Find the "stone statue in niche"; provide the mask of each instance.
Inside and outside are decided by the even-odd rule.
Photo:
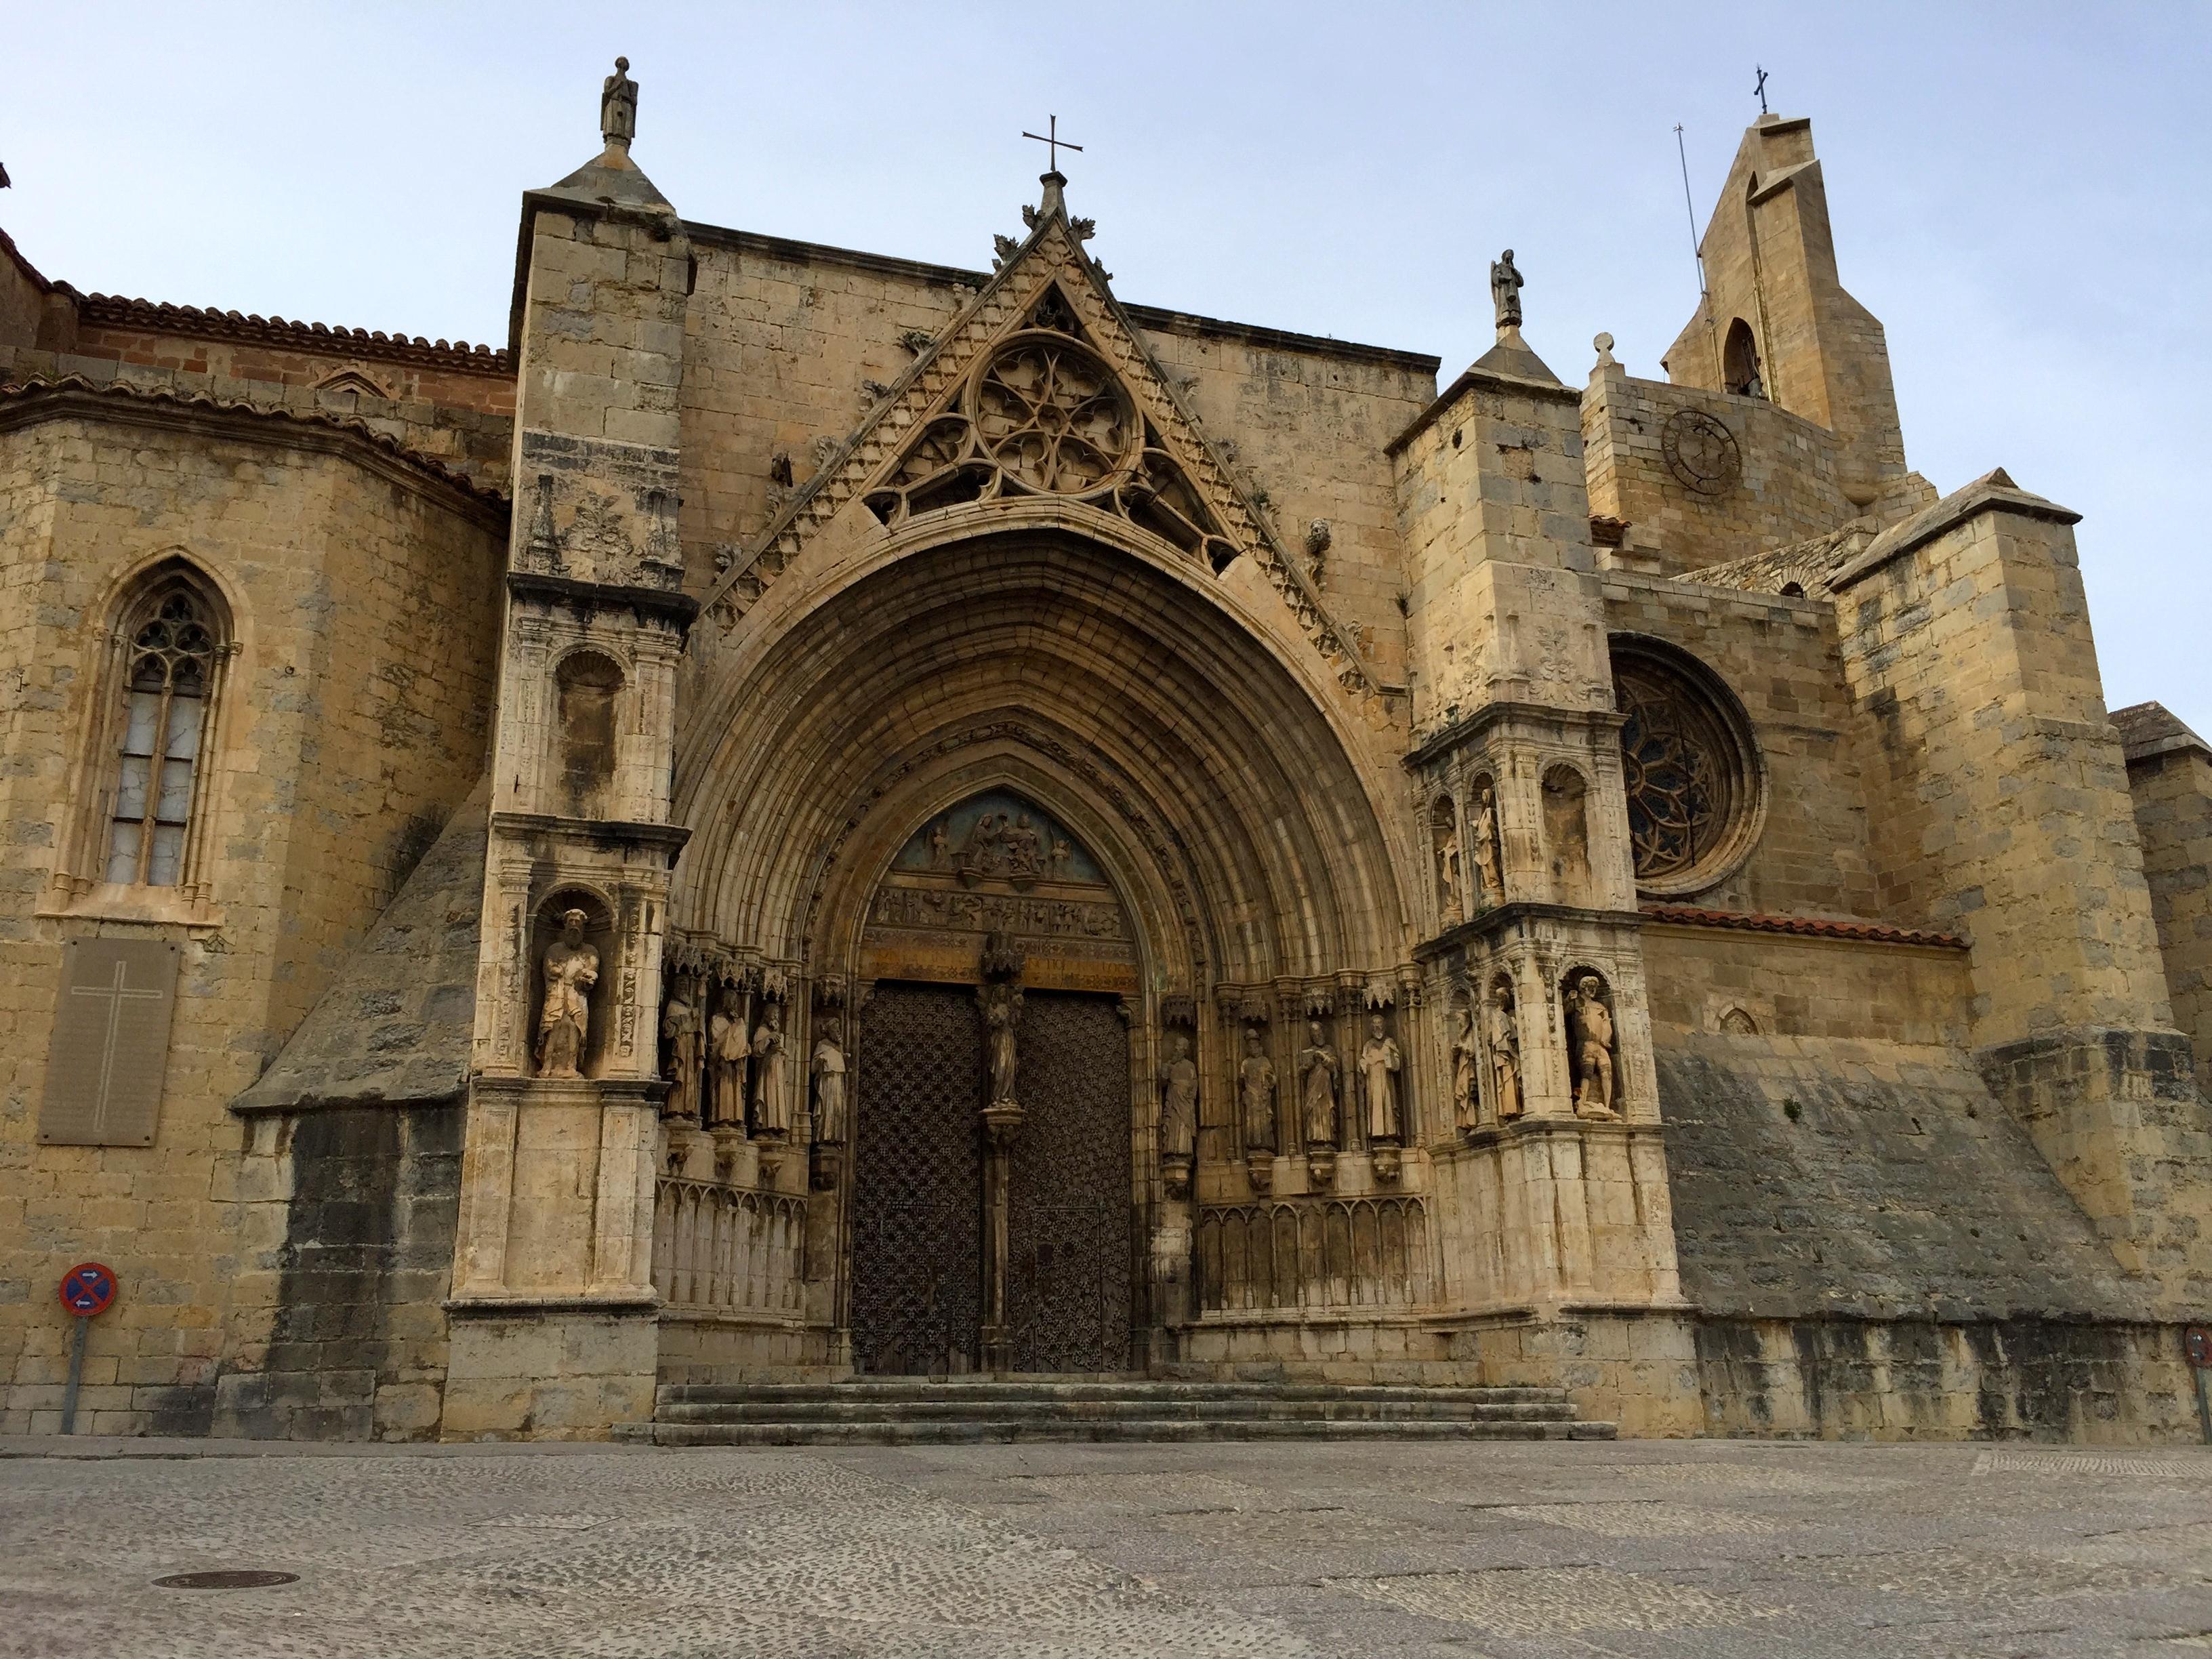
[[[1480,790],[1469,825],[1473,844],[1472,854],[1480,885],[1480,901],[1486,908],[1503,902],[1504,897],[1497,806],[1493,789],[1486,782]]]
[[[1248,1155],[1273,1153],[1276,1150],[1275,1094],[1277,1079],[1272,1061],[1265,1055],[1260,1030],[1248,1027],[1244,1040],[1244,1054],[1238,1070],[1243,1143]]]
[[[1398,1091],[1398,1075],[1403,1066],[1402,1052],[1395,1038],[1389,1034],[1383,1017],[1378,1012],[1370,1016],[1367,1037],[1358,1056],[1366,1115],[1367,1133],[1370,1141],[1395,1143],[1402,1139],[1402,1115]]]
[[[744,1132],[745,1115],[744,1090],[745,1067],[750,1051],[741,993],[726,988],[718,1010],[710,1019],[708,1032],[708,1096],[706,1121],[709,1128]]]
[[[1578,1115],[1604,1118],[1616,1115],[1617,1085],[1613,1055],[1614,1023],[1612,1012],[1605,1000],[1605,986],[1599,975],[1586,972],[1577,977],[1568,1012],[1569,1034],[1576,1083],[1575,1104]]]
[[[628,76],[629,61],[625,56],[615,59],[615,72],[604,79],[600,118],[604,140],[610,144],[619,144],[626,149],[635,134],[638,85]]]
[[[927,837],[930,867],[940,869],[946,867],[951,860],[949,837],[945,823],[940,819],[931,826]]]
[[[1525,281],[1515,264],[1514,251],[1509,248],[1489,268],[1497,329],[1517,328],[1522,324],[1522,308],[1520,294]]]
[[[1449,823],[1441,825],[1436,850],[1440,905],[1444,926],[1452,927],[1466,920],[1462,851],[1456,827]]]
[[[1308,1045],[1299,1052],[1298,1065],[1301,1076],[1301,1115],[1304,1139],[1309,1148],[1330,1149],[1337,1145],[1339,1135],[1338,1081],[1343,1066],[1340,1055],[1328,1042],[1321,1020],[1314,1019],[1309,1022]]]
[[[1487,1027],[1493,1098],[1498,1118],[1503,1122],[1518,1117],[1522,1111],[1520,1050],[1516,1010],[1511,988],[1503,977],[1492,988]]]
[[[984,1011],[989,1080],[988,1108],[1017,1107],[1016,1077],[1018,1060],[1018,1034],[1023,993],[1009,986],[991,987],[984,997]]]
[[[1199,1085],[1198,1067],[1191,1054],[1191,1042],[1188,1035],[1177,1031],[1170,1037],[1170,1055],[1165,1074],[1162,1119],[1162,1148],[1165,1156],[1188,1159],[1192,1155],[1196,1131]]]
[[[562,913],[562,934],[547,950],[544,961],[544,996],[538,1024],[538,1075],[553,1079],[580,1079],[589,1024],[589,992],[599,978],[599,951],[583,938],[588,913],[573,906]]]
[[[761,1024],[754,1031],[750,1043],[753,1068],[752,1121],[754,1132],[763,1138],[780,1139],[788,1136],[790,1126],[787,1081],[787,1040],[782,1028],[782,1012],[780,1004],[769,1003]]]
[[[825,1032],[817,1042],[811,1065],[813,1090],[813,1137],[816,1141],[832,1145],[842,1143],[846,1135],[846,1057],[834,1036]]]
[[[1480,1045],[1475,1031],[1475,1019],[1474,1009],[1462,1002],[1454,1009],[1454,1030],[1449,1048],[1455,1123],[1461,1131],[1473,1130],[1479,1124],[1479,1100],[1477,1078],[1480,1062]]]
[[[664,1115],[672,1121],[696,1123],[700,1118],[704,1030],[699,1007],[693,1003],[696,981],[676,977],[665,1001],[660,1035],[667,1045],[667,1067],[665,1074],[671,1085],[664,1103]]]

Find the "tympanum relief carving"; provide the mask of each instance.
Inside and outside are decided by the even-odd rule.
[[[1012,792],[994,789],[971,798],[935,817],[910,836],[872,899],[863,939],[865,975],[972,983],[983,940],[994,933],[1019,943],[1026,958],[1025,982],[1038,988],[1134,993],[1138,989],[1137,947],[1119,897],[1079,838],[1043,809]]]

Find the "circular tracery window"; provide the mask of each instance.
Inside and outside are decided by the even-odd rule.
[[[1740,866],[1756,841],[1764,807],[1763,770],[1747,719],[1735,698],[1704,665],[1669,647],[1616,641],[1611,654],[1617,709],[1625,718],[1620,741],[1636,878],[1639,889],[1656,894],[1683,894],[1713,886]]]
[[[1063,336],[1046,334],[1012,341],[988,364],[975,386],[975,423],[983,447],[1009,477],[1032,489],[1058,493],[1086,493],[1110,481],[1131,459],[1139,432],[1134,412],[1113,372],[1087,348]]]

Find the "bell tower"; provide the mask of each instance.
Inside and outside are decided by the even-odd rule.
[[[1905,476],[1904,447],[1884,330],[1880,321],[1841,286],[1821,164],[1814,155],[1810,120],[1765,114],[1745,134],[1698,247],[1708,288],[1697,313],[1665,355],[1663,364],[1673,383],[1761,398],[1836,434],[1841,443],[1838,463],[1844,495],[1863,509]]]

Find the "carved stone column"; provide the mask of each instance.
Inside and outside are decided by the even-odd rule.
[[[983,983],[978,992],[985,1021],[986,1085],[981,1117],[984,1137],[981,1364],[992,1374],[1003,1376],[1013,1369],[1013,1338],[1007,1299],[1013,1146],[1024,1117],[1016,1091],[1022,995],[1019,981],[1023,965],[1021,951],[1002,934],[988,935],[982,956]]]

